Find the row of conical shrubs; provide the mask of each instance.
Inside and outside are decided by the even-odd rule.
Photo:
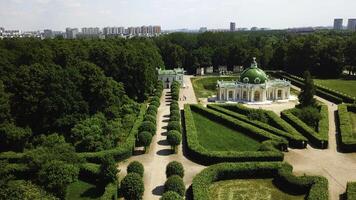
[[[184,174],[184,170],[183,165],[179,162],[175,161],[171,161],[166,167],[166,175],[167,179],[164,185],[164,192],[160,200],[183,200],[185,195],[185,186],[183,180]]]
[[[172,101],[170,105],[170,120],[167,127],[168,134],[167,135],[167,140],[170,145],[171,145],[172,149],[176,154],[177,150],[177,146],[181,143],[182,137],[181,123],[180,110],[178,102],[179,96],[180,85],[178,82],[174,82],[171,86],[171,89]]]

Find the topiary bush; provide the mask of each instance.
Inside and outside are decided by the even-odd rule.
[[[168,142],[171,146],[175,153],[177,152],[177,147],[181,142],[182,138],[181,133],[175,130],[172,130],[168,132],[167,136],[167,140]]]
[[[144,146],[145,150],[146,151],[147,151],[147,147],[149,147],[152,141],[152,134],[150,132],[144,131],[142,133],[141,131],[138,135],[138,141],[139,145],[140,145]]]
[[[177,175],[181,177],[182,179],[184,176],[184,169],[183,165],[180,162],[174,161],[170,162],[166,167],[166,177],[168,178],[173,175]]]
[[[149,121],[153,123],[154,124],[156,124],[156,115],[146,114],[144,118],[144,121]]]
[[[170,117],[170,121],[180,121],[181,119],[179,115],[171,115]]]
[[[140,126],[139,128],[139,132],[141,132],[146,131],[151,133],[151,135],[154,135],[156,131],[156,127],[155,124],[149,121],[143,121]]]
[[[160,199],[161,200],[183,200],[184,198],[177,193],[173,191],[168,191],[164,193]]]
[[[180,134],[181,132],[181,126],[179,121],[170,121],[168,124],[167,129],[168,131],[175,130],[179,132]]]
[[[130,163],[127,167],[127,173],[136,173],[140,175],[142,178],[144,174],[144,167],[141,163],[137,161],[134,161]]]
[[[170,112],[170,116],[177,115],[175,116],[180,116],[180,111],[178,110],[173,110]]]
[[[157,113],[158,107],[154,105],[150,105],[147,110],[146,112],[147,114],[156,115]]]
[[[185,194],[185,186],[183,180],[180,176],[176,175],[171,175],[166,181],[164,185],[164,190],[165,192],[172,191],[177,193],[182,196],[186,195]]]
[[[144,184],[142,178],[139,174],[135,173],[130,173],[125,176],[125,177],[121,182],[121,192],[123,196],[126,200],[141,200],[144,192]]]
[[[158,108],[160,106],[160,102],[158,101],[151,101],[150,104],[150,106],[153,106]]]

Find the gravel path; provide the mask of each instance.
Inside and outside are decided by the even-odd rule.
[[[160,198],[164,189],[163,185],[166,180],[165,172],[165,168],[168,163],[172,161],[178,161],[182,163],[185,169],[184,181],[187,189],[190,186],[195,175],[206,167],[198,164],[197,164],[187,159],[183,154],[181,144],[177,154],[172,154],[169,146],[166,140],[166,128],[169,118],[170,111],[169,107],[170,101],[169,89],[165,89],[161,98],[161,104],[158,109],[157,120],[157,131],[155,136],[154,136],[148,153],[140,155],[136,155],[123,162],[119,163],[120,174],[120,178],[123,178],[126,174],[126,167],[130,162],[135,160],[141,162],[144,166],[145,170],[144,177],[145,191],[143,199],[148,200]],[[187,87],[181,90],[181,100],[185,96],[187,100],[179,102],[181,109],[185,103],[196,103],[196,100],[192,85],[190,81],[190,76],[184,76],[185,82]]]
[[[339,195],[345,192],[347,181],[356,181],[356,175],[355,171],[356,167],[356,153],[341,153],[337,151],[336,138],[336,124],[335,117],[337,109],[337,105],[319,97],[315,97],[320,101],[327,105],[329,113],[329,148],[324,150],[316,149],[309,146],[305,149],[292,149],[287,153],[285,155],[285,161],[286,161],[293,165],[294,171],[297,174],[317,175],[321,175],[327,178],[329,183],[330,200],[339,200]],[[293,87],[296,89],[300,90],[299,88]]]

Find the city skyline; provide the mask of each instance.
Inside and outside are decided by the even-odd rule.
[[[154,24],[161,25],[163,30],[168,30],[185,28],[192,29],[197,29],[204,26],[210,29],[219,28],[224,28],[229,29],[229,22],[236,22],[236,28],[245,27],[266,27],[274,29],[314,26],[333,26],[332,20],[335,18],[342,18],[346,20],[349,18],[355,18],[353,9],[356,5],[356,1],[348,0],[335,1],[329,0],[316,0],[312,2],[306,0],[302,0],[297,2],[287,2],[280,0],[271,0],[267,2],[260,0],[223,0],[219,1],[213,0],[206,0],[203,5],[199,0],[183,0],[179,1],[167,0],[136,0],[132,1],[124,0],[117,1],[111,0],[98,1],[88,0],[0,0],[0,12],[1,22],[0,27],[6,27],[7,29],[38,30],[48,29],[59,30],[63,30],[67,27],[95,27],[118,26],[130,27],[131,26],[140,26],[144,24]]]

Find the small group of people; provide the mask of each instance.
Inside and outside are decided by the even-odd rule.
[[[187,98],[184,94],[183,97],[178,100],[182,101],[186,101]]]

